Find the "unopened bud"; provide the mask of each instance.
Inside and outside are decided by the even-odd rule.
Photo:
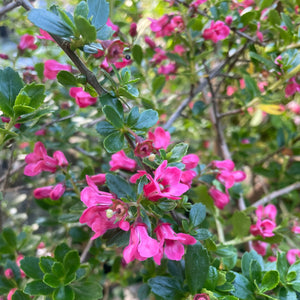
[[[154,155],[156,154],[151,154],[148,156],[148,160],[152,162],[154,161],[156,156]]]

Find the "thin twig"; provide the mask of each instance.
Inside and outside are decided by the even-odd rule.
[[[288,193],[294,190],[300,189],[300,182],[296,182],[286,187],[279,190],[273,192],[267,195],[256,202],[252,204],[252,206],[257,207],[260,205],[264,205],[264,204],[268,203],[274,199],[278,197]]]
[[[21,5],[19,2],[20,1],[15,1],[8,3],[8,4],[0,9],[0,18],[8,12]]]
[[[220,119],[227,116],[238,114],[242,113],[244,111],[241,107],[240,109],[237,109],[223,113],[219,114],[218,117]]]
[[[87,256],[91,247],[92,247],[93,243],[94,240],[90,239],[86,245],[81,255],[80,260],[81,263],[85,262]]]

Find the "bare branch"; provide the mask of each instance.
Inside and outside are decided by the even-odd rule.
[[[252,206],[257,207],[260,205],[263,205],[268,203],[272,200],[278,197],[288,193],[294,190],[300,189],[300,182],[296,182],[286,187],[279,190],[273,192],[262,198],[253,204],[252,205]]]

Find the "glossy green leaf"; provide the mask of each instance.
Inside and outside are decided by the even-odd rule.
[[[201,224],[204,220],[206,216],[206,206],[201,203],[197,203],[193,205],[192,206],[190,212],[189,218],[194,227],[196,227]]]
[[[122,150],[124,145],[125,140],[124,135],[122,132],[117,131],[112,133],[105,138],[103,144],[107,152],[111,153],[115,153]]]
[[[270,22],[273,26],[278,25],[280,25],[281,21],[281,19],[279,13],[278,14],[277,10],[273,9],[271,10],[270,10],[268,14],[268,18],[270,21]]]
[[[233,290],[232,294],[240,299],[245,300],[252,300],[256,299],[254,294],[253,287],[247,278],[245,277],[241,274],[234,272],[233,273],[235,276],[235,278],[233,282],[234,288],[234,292]]]
[[[157,123],[158,119],[158,113],[155,111],[151,109],[147,110],[146,110],[141,113],[137,122],[133,127],[134,129],[139,130],[146,130],[153,126]]]
[[[109,3],[108,3],[104,0],[89,0],[87,1],[89,10],[88,17],[92,19],[91,20],[92,23],[96,28],[98,30],[104,25],[105,25],[109,16]]]
[[[132,55],[135,62],[139,65],[140,65],[143,59],[143,51],[141,47],[137,44],[135,44],[132,49]]]
[[[82,37],[85,43],[91,43],[95,41],[96,39],[96,29],[93,25],[92,26],[88,20],[81,16],[76,16],[74,19],[76,27],[76,28]]]
[[[12,248],[16,248],[17,244],[17,237],[15,233],[12,229],[7,227],[2,230],[2,235],[7,244]]]
[[[24,85],[18,73],[11,68],[9,67],[8,67],[0,71],[0,110],[6,115],[13,118],[14,114],[13,107],[17,96]]]
[[[58,261],[63,263],[65,256],[71,249],[70,248],[66,243],[63,243],[59,245],[55,248],[54,255],[55,259],[58,260]]]
[[[44,274],[43,273],[39,265],[39,258],[35,257],[26,256],[25,258],[21,260],[21,268],[25,273],[28,277],[30,277],[34,279],[42,279]]]
[[[77,80],[73,74],[67,71],[60,71],[57,76],[57,79],[59,83],[66,87],[76,87],[77,85]]]
[[[153,79],[152,84],[152,88],[153,92],[157,97],[160,94],[166,82],[165,76],[163,75],[158,75],[160,76],[157,76]]]
[[[81,1],[76,7],[74,13],[74,18],[78,17],[76,16],[81,16],[85,18],[86,20],[88,17],[88,15],[89,9],[86,1]]]
[[[233,235],[237,237],[241,237],[247,235],[249,231],[251,223],[250,217],[245,213],[241,211],[235,211],[233,215],[231,220],[233,227]]]
[[[26,294],[33,295],[48,295],[52,293],[53,292],[53,288],[52,288],[47,285],[41,280],[36,280],[29,282],[25,287],[24,291]]]
[[[75,250],[70,250],[65,256],[63,262],[64,267],[66,272],[69,273],[75,273],[78,268],[79,268],[80,264],[80,258],[78,252]]]
[[[54,300],[74,300],[75,298],[75,294],[73,290],[70,286],[61,286],[61,287],[55,290],[52,297],[53,299]]]
[[[107,105],[106,104],[103,108],[103,111],[108,121],[117,129],[119,129],[123,127],[124,125],[123,119],[119,116],[118,112],[116,111],[114,107]]]
[[[110,191],[117,195],[118,198],[123,198],[121,197],[128,198],[135,198],[136,196],[133,189],[131,184],[129,184],[127,180],[124,179],[118,175],[107,173],[106,176],[106,183]]]
[[[260,287],[260,291],[263,292],[265,292],[274,289],[279,283],[279,275],[278,271],[274,270],[269,270],[263,277],[262,282]]]
[[[172,153],[170,158],[168,160],[169,163],[174,162],[180,162],[183,156],[185,156],[187,152],[188,148],[188,144],[184,143],[179,143],[174,146],[170,152]]]
[[[187,248],[185,258],[185,270],[186,278],[189,289],[192,294],[197,294],[195,293],[200,292],[206,280],[208,274],[209,266],[209,259],[207,251],[199,242],[193,245],[188,245]]]
[[[54,274],[48,273],[44,275],[43,282],[49,286],[53,288],[58,288],[61,284],[61,283],[58,277],[57,278]]]
[[[52,34],[63,37],[69,37],[74,34],[73,33],[71,28],[65,24],[65,23],[60,17],[53,13],[47,10],[43,9],[33,9],[29,11],[28,15],[28,19],[34,24],[38,27]]]
[[[25,294],[21,291],[20,290],[16,290],[13,295],[11,299],[14,300],[30,300],[31,298],[26,294]]]
[[[78,300],[95,300],[102,299],[103,295],[101,285],[96,281],[89,280],[85,281],[82,281],[72,284],[72,288],[75,293],[75,299]]]
[[[52,271],[52,266],[55,262],[55,259],[49,256],[47,257],[41,257],[40,259],[39,266],[41,270],[45,273],[51,273]]]

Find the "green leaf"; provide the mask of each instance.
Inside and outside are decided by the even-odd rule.
[[[136,107],[133,107],[129,114],[127,118],[126,124],[130,127],[132,127],[138,120],[140,115],[139,112],[139,108],[135,106]]]
[[[287,289],[283,287],[280,290],[279,294],[280,300],[297,300],[298,298],[297,299],[297,294],[293,291]]]
[[[168,160],[169,163],[173,162],[177,162],[181,161],[182,157],[186,155],[188,148],[188,144],[184,143],[179,143],[174,146],[170,152],[171,152],[171,156]]]
[[[105,138],[103,144],[107,152],[111,153],[115,153],[122,150],[124,145],[124,134],[121,132],[117,131],[112,133]]]
[[[122,96],[132,100],[136,99],[136,98],[138,95],[138,93],[136,93],[136,90],[133,90],[134,93],[132,93],[129,89],[129,85],[125,87],[120,87],[118,90],[119,97],[120,96]]]
[[[247,91],[248,91],[252,98],[254,98],[256,96],[260,95],[260,91],[259,90],[256,82],[253,78],[248,75],[247,74],[244,78],[246,86]]]
[[[45,9],[33,9],[29,11],[28,15],[28,19],[34,24],[38,27],[52,34],[63,37],[69,37],[73,35],[72,29],[68,26],[65,23],[60,17],[53,13]]]
[[[196,101],[193,106],[192,111],[192,113],[194,116],[198,116],[202,114],[207,107],[207,105],[202,101]]]
[[[116,229],[111,229],[106,232],[102,237],[105,241],[106,239],[106,246],[109,247],[115,246],[120,247],[122,247],[128,245],[129,241],[130,231],[124,231],[118,228],[114,228]]]
[[[52,297],[53,297],[53,300],[71,300],[75,299],[75,295],[74,292],[70,286],[61,286],[60,288],[55,290]]]
[[[231,292],[232,294],[240,299],[245,300],[249,300],[256,299],[254,296],[253,291],[253,287],[246,277],[238,273],[234,272],[232,272],[235,276],[233,283],[235,289]]]
[[[157,97],[160,94],[166,82],[165,76],[163,75],[158,75],[160,76],[157,76],[153,79],[152,84],[152,88],[153,92]]]
[[[241,22],[245,25],[247,25],[252,21],[256,19],[257,12],[252,10],[249,11],[249,8],[247,8],[243,10],[240,14],[241,18]]]
[[[58,288],[61,284],[61,283],[60,279],[55,276],[55,275],[51,273],[48,273],[44,275],[43,282],[49,286],[53,288]]]
[[[242,257],[241,263],[242,271],[243,275],[250,279],[250,269],[251,261],[254,260],[258,262],[261,267],[262,270],[264,270],[264,265],[263,261],[262,256],[258,255],[256,251],[253,250],[249,252],[245,252]]]
[[[132,55],[135,62],[139,65],[141,65],[141,63],[143,59],[143,51],[141,47],[142,46],[140,46],[136,44],[135,44],[132,49]]]
[[[102,109],[108,121],[117,129],[119,129],[123,127],[124,125],[123,118],[120,117],[118,113],[113,106],[105,105]]]
[[[286,258],[286,255],[287,254],[278,252],[277,255],[276,266],[278,271],[280,275],[280,279],[284,284],[285,280],[285,279],[289,266],[288,262]]]
[[[156,124],[158,120],[158,113],[155,111],[151,109],[147,110],[146,110],[141,113],[137,122],[133,127],[134,129],[139,130],[148,130],[148,129]]]
[[[132,187],[127,181],[118,175],[107,173],[106,176],[106,183],[110,191],[116,194],[118,198],[129,198],[134,199],[137,197],[136,196]]]
[[[67,71],[60,71],[57,76],[57,79],[59,83],[66,87],[76,87],[77,85],[77,80],[73,74]]]
[[[63,243],[59,245],[55,248],[54,255],[55,259],[58,260],[58,261],[63,263],[65,255],[71,250],[69,246],[65,243]]]
[[[206,206],[201,203],[197,203],[193,205],[192,206],[190,212],[189,218],[194,227],[196,227],[201,224],[204,220],[206,216]]]
[[[102,299],[103,295],[102,290],[102,288],[99,283],[95,281],[88,280],[86,281],[80,281],[73,284],[72,285],[73,290],[75,293],[75,299],[78,300],[95,300]]]
[[[76,16],[74,19],[75,24],[78,31],[82,37],[85,43],[91,43],[95,41],[96,39],[96,29],[93,25],[92,26],[88,20],[81,16]]]
[[[40,118],[48,114],[53,112],[53,108],[48,107],[46,108],[40,109],[28,114],[21,116],[23,117],[16,122],[20,123],[25,123],[29,121],[36,121]]]
[[[55,262],[55,259],[49,256],[47,257],[41,257],[40,260],[39,265],[41,270],[45,273],[51,273],[52,271],[52,266]]]
[[[57,14],[65,24],[66,26],[71,28],[73,33],[76,31],[76,28],[75,28],[73,16],[68,12],[67,12],[61,8],[57,6],[56,5],[56,10]],[[51,10],[52,6],[50,9]],[[53,12],[55,13],[54,10]]]
[[[56,262],[52,265],[51,269],[54,276],[55,275],[57,278],[61,278],[65,276],[65,270],[64,265],[60,262]]]
[[[27,295],[25,294],[21,291],[20,290],[16,290],[13,295],[11,299],[14,300],[30,300],[31,298]]]
[[[270,10],[268,14],[268,18],[270,21],[270,22],[273,26],[278,25],[280,25],[281,21],[281,19],[279,13],[278,14],[277,10],[273,9],[271,10]]]
[[[279,275],[278,271],[274,270],[269,270],[263,277],[262,282],[260,287],[260,291],[263,292],[265,292],[274,289],[279,283]]]
[[[105,25],[100,28],[102,29],[97,30],[97,39],[102,40],[109,40],[112,36],[114,32],[114,30],[112,28],[105,24]]]
[[[186,278],[189,289],[192,294],[197,294],[195,293],[200,292],[206,280],[208,274],[209,266],[209,259],[207,251],[199,242],[193,245],[188,245],[185,257],[185,270]]]
[[[13,107],[17,96],[24,85],[18,73],[11,68],[9,67],[8,67],[3,70],[0,70],[0,108],[6,116],[13,117],[14,115]]]
[[[261,0],[261,1],[259,6],[261,10],[262,10],[269,7],[273,4],[273,0]]]
[[[177,202],[173,200],[166,200],[162,201],[158,203],[158,207],[162,210],[168,212],[166,211],[171,211],[176,208],[177,204]]]
[[[179,300],[184,298],[183,295],[183,291],[179,281],[173,278],[162,276],[157,276],[153,278],[152,278],[148,281],[148,285],[150,286],[152,292],[160,297],[162,297],[162,299],[166,299]]]
[[[81,1],[76,7],[74,13],[74,18],[78,17],[76,16],[81,16],[85,18],[86,20],[88,17],[88,15],[89,9],[86,1]]]
[[[214,290],[215,288],[218,284],[218,276],[219,278],[218,272],[216,268],[212,266],[209,266],[207,277],[205,283],[205,288],[210,290]]]
[[[30,106],[20,105],[14,105],[13,110],[14,108],[15,115],[16,117],[27,114],[32,113],[36,110]]]
[[[235,267],[237,260],[237,250],[234,246],[230,246],[220,245],[222,246],[218,246],[217,250],[215,251],[217,255],[221,256],[222,257],[223,265],[229,269],[231,269]]]
[[[270,69],[274,68],[277,69],[278,67],[273,61],[265,58],[258,54],[254,52],[250,51],[249,54],[251,58],[260,62],[268,68]]]
[[[206,240],[212,237],[212,235],[208,229],[204,228],[199,228],[195,230],[196,234],[194,234],[194,237],[198,240]]]
[[[88,6],[89,10],[88,17],[89,18],[93,17],[91,21],[98,31],[103,25],[105,25],[109,16],[109,4],[104,0],[88,0]]]
[[[281,13],[281,17],[286,26],[288,30],[288,31],[293,32],[293,30],[294,30],[292,21],[289,16],[283,13]]]
[[[167,53],[166,55],[170,60],[174,61],[178,64],[181,65],[186,66],[188,65],[186,61],[179,55],[175,53]]]
[[[21,268],[25,273],[28,277],[30,277],[34,279],[42,279],[44,274],[43,273],[39,265],[39,258],[35,257],[30,257],[28,256],[21,260]]]
[[[233,235],[236,237],[241,237],[247,235],[249,231],[251,225],[251,221],[249,216],[247,216],[244,212],[240,211],[235,211],[233,215],[231,220],[233,227]]]
[[[96,129],[99,134],[100,134],[104,136],[108,136],[110,134],[114,132],[116,132],[115,128],[109,123],[106,121],[102,121],[98,123],[97,122]]]
[[[33,295],[48,295],[52,293],[53,292],[53,288],[52,288],[47,285],[41,280],[36,280],[29,282],[25,287],[24,291],[26,294]]]
[[[2,235],[7,244],[12,248],[15,249],[17,245],[17,238],[15,232],[10,228],[4,228],[2,232]]]
[[[252,260],[250,264],[249,275],[250,273],[250,279],[252,282],[256,281],[256,283],[260,283],[261,282],[262,274],[262,270],[261,266],[257,260]]]
[[[80,258],[78,252],[75,250],[71,250],[65,255],[63,263],[64,265],[64,267],[67,273],[75,273],[78,268],[79,268],[80,264]]]

